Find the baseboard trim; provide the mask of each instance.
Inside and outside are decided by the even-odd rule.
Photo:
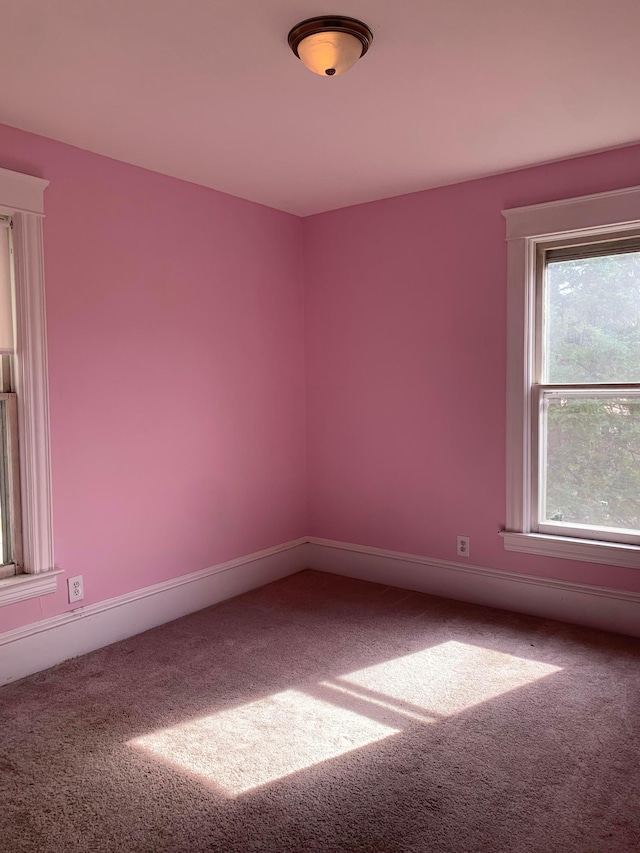
[[[261,586],[306,568],[309,560],[308,539],[304,537],[138,590],[0,634],[0,684],[4,684],[50,667],[63,661],[102,647]]]
[[[327,572],[464,601],[634,636],[640,636],[640,593],[490,569],[483,567],[314,537],[310,537],[310,567]]]
[[[0,634],[0,685],[45,669],[63,661],[121,640],[307,568],[502,609],[640,637],[640,593],[514,573],[400,552],[312,537],[303,537],[283,544],[50,618]]]

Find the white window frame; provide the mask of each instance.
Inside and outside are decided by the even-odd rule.
[[[13,225],[12,239],[14,258],[14,298],[16,345],[16,391],[18,406],[22,523],[23,565],[20,574],[0,580],[0,606],[55,592],[57,587],[57,576],[62,572],[54,566],[47,355],[42,219],[44,215],[44,191],[50,182],[40,178],[0,169],[0,215],[11,217]]]
[[[536,318],[536,260],[539,246],[554,241],[629,233],[640,228],[640,186],[616,191],[504,210],[508,254],[507,351],[507,488],[506,529],[501,532],[506,550],[640,569],[640,546],[628,543],[602,541],[536,532],[534,497],[537,483],[533,481],[532,450],[535,401],[533,397]]]

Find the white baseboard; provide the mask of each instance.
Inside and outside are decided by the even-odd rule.
[[[4,684],[50,667],[65,660],[97,649],[263,585],[306,568],[309,562],[308,539],[302,538],[114,598],[68,612],[0,635],[0,684]]]
[[[481,567],[311,537],[309,566],[318,570],[464,601],[634,636],[640,636],[640,594],[607,588],[488,569]]]
[[[640,594],[607,588],[493,570],[481,567],[312,537],[305,537],[134,592],[62,614],[0,635],[0,685],[45,669],[70,658],[92,651],[307,568],[464,601],[640,637]]]

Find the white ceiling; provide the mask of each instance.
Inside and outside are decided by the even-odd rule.
[[[399,0],[343,0],[329,3],[285,0],[0,0],[0,122],[303,216],[322,211],[638,141],[640,137],[640,62],[638,50],[639,0]],[[290,51],[285,38],[291,26],[305,18],[329,12],[363,19],[375,33],[371,50],[350,73],[334,78],[323,78],[308,72]]]

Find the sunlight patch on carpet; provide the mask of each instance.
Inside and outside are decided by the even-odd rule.
[[[449,641],[434,647],[355,671],[335,679],[335,683],[357,691],[364,698],[393,703],[394,709],[411,717],[421,711],[433,714],[438,717],[447,717],[529,684],[561,670],[560,667],[464,643]]]
[[[254,702],[137,738],[129,744],[147,750],[168,762],[201,776],[217,785],[229,796],[236,796],[299,771],[381,740],[401,731],[362,715],[295,690],[288,690]]]
[[[367,667],[317,684],[329,696],[322,698],[293,689],[142,736],[128,743],[214,784],[227,796],[234,797],[400,733],[411,721],[431,724],[523,687],[561,670],[557,666],[465,643],[450,641],[427,649]]]

